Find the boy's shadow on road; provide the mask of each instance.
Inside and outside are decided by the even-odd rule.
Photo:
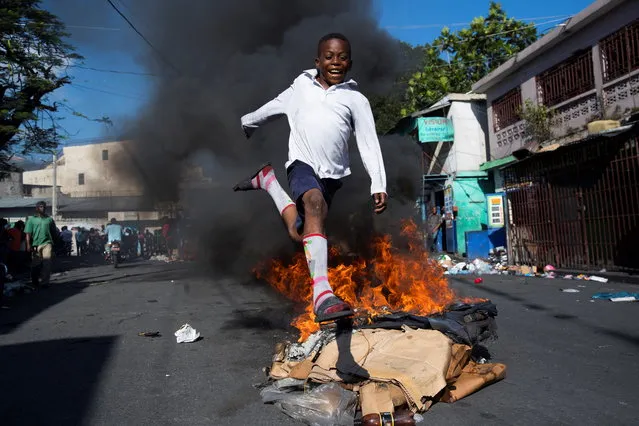
[[[369,372],[361,366],[354,358],[351,350],[351,346],[354,327],[352,318],[347,318],[336,321],[335,338],[338,350],[338,358],[336,364],[336,374],[346,383],[350,383],[359,382],[370,378]]]

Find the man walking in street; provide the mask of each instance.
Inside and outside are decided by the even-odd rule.
[[[441,227],[442,222],[442,218],[437,211],[437,207],[433,206],[429,215],[427,219],[427,249],[431,252],[437,251],[436,244],[439,231]]]
[[[46,214],[46,204],[43,200],[36,204],[36,214],[28,219],[25,230],[26,238],[26,246],[27,252],[32,253],[31,274],[32,286],[37,287],[40,285],[45,288],[50,286],[51,264],[52,260],[54,240],[57,238],[57,230],[54,220]]]

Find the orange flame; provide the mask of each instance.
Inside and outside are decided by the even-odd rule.
[[[375,257],[368,262],[360,258],[329,268],[328,277],[336,295],[360,310],[364,310],[373,315],[389,311],[400,311],[423,315],[439,312],[458,298],[449,286],[441,267],[436,260],[430,258],[415,223],[410,220],[402,223],[402,236],[408,238],[408,251],[402,252],[393,247],[390,236],[379,237],[373,241]],[[309,275],[306,259],[303,253],[296,253],[289,265],[276,258],[255,269],[256,276],[264,280],[289,299],[307,304],[305,312],[294,319],[291,324],[301,332],[300,341],[304,340],[311,334],[319,329],[312,311],[312,282]],[[329,251],[329,260],[340,255],[338,249],[331,247]]]

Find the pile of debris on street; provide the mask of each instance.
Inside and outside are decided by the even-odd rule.
[[[332,329],[323,328],[300,343],[278,343],[272,365],[267,369],[268,381],[261,391],[262,401],[275,405],[289,416],[311,425],[352,425],[355,420],[363,425],[413,425],[423,420],[422,414],[438,401],[451,403],[505,377],[506,365],[486,363],[488,352],[481,343],[497,338],[496,325],[497,307],[488,300],[477,303],[456,303],[441,314],[422,316],[399,312],[371,316],[359,312],[354,318],[343,323],[336,323]]]
[[[530,277],[537,277],[554,279],[559,277],[554,266],[550,265],[543,266],[543,269],[536,266],[522,265],[508,265],[508,256],[505,247],[498,247],[490,251],[489,258],[485,260],[478,258],[471,261],[455,260],[450,256],[446,254],[438,256],[438,262],[441,267],[445,269],[444,275],[512,275]],[[566,279],[589,280],[601,282],[608,282],[606,278],[593,275],[580,274],[576,275],[567,274],[560,278]]]

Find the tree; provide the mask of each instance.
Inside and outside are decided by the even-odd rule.
[[[64,39],[68,36],[63,23],[54,15],[40,8],[40,0],[0,0],[0,93],[1,97],[0,112],[0,171],[12,170],[10,162],[13,153],[19,151],[25,154],[32,152],[45,152],[56,148],[60,139],[59,128],[56,124],[54,113],[58,112],[59,103],[49,102],[48,95],[63,86],[71,83],[71,78],[63,71],[70,61],[82,59]]]
[[[409,44],[404,42],[400,42],[399,46],[401,53],[399,67],[399,75],[387,95],[383,96],[379,95],[374,95],[369,97],[375,120],[378,133],[383,134],[392,128],[402,116],[402,109],[404,105],[404,98],[409,80],[414,73],[419,70],[423,61],[423,50],[421,46],[415,48]]]
[[[551,127],[554,114],[554,110],[544,105],[536,105],[531,99],[526,99],[523,106],[518,112],[523,122],[524,126],[523,135],[526,144],[531,143],[540,144],[548,140],[552,139],[553,135]]]
[[[402,111],[403,115],[428,107],[449,93],[456,92],[465,93],[471,90],[472,84],[482,78],[503,63],[513,55],[533,43],[537,38],[537,32],[534,24],[516,20],[508,17],[499,3],[491,2],[489,7],[488,16],[474,18],[468,27],[452,33],[448,28],[444,28],[438,38],[425,46],[425,56],[423,69],[413,74],[408,83],[405,106]]]

